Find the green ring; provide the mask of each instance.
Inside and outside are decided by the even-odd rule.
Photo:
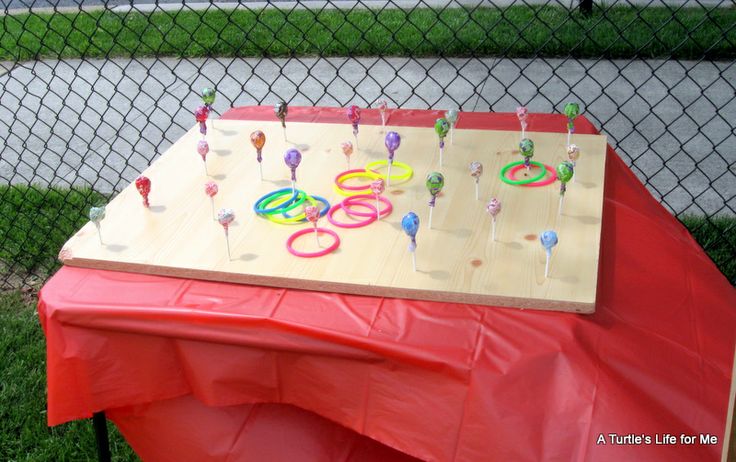
[[[525,163],[522,161],[516,161],[510,163],[503,167],[500,172],[500,176],[502,181],[508,184],[515,185],[522,185],[526,184],[533,183],[542,179],[547,173],[546,167],[542,163],[535,161],[531,161],[530,163],[540,168],[542,172],[537,176],[533,178],[524,180],[512,180],[506,177],[506,172],[513,167]]]
[[[298,194],[298,199],[288,206],[284,208],[277,208],[274,210],[263,212],[267,205],[269,204],[279,197],[289,194],[293,194],[291,191],[279,192],[266,197],[261,203],[257,213],[264,215],[270,215],[283,213],[292,210],[300,205],[305,202],[307,196],[305,192],[301,190],[297,190]]]

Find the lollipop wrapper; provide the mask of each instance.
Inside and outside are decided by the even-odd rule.
[[[409,252],[415,252],[415,251],[417,247],[416,238],[414,237],[412,237],[408,247]]]
[[[262,162],[262,151],[261,149],[257,149],[257,160],[259,163]]]
[[[429,201],[428,203],[430,207],[434,207],[436,202],[436,197],[434,194]]]

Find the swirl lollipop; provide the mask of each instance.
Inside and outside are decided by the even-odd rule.
[[[259,168],[261,181],[263,181],[262,162],[262,150],[265,144],[266,140],[265,134],[261,130],[257,130],[252,132],[250,136],[250,140],[257,152],[257,160],[259,164]]]
[[[143,198],[143,205],[147,208],[149,208],[149,201],[148,197],[151,189],[151,182],[149,178],[145,176],[141,175],[135,180],[135,187]]]
[[[292,187],[293,191],[296,191],[296,170],[299,165],[301,161],[302,157],[301,153],[297,149],[291,148],[285,152],[284,156],[284,160],[286,164],[291,170],[291,175]]]
[[[454,139],[454,129],[458,119],[459,113],[457,109],[451,109],[446,112],[445,117],[448,122],[449,122],[450,126],[450,132],[451,144],[454,144],[453,137]]]
[[[566,183],[573,177],[574,171],[573,164],[568,161],[564,161],[558,165],[556,171],[557,177],[560,181],[560,197],[558,213],[561,214],[563,205],[563,202],[566,190]]]
[[[443,164],[443,160],[444,140],[448,132],[450,127],[448,122],[445,118],[440,118],[436,120],[434,128],[439,138],[440,156],[440,166],[444,165]]]
[[[545,272],[545,278],[548,278],[550,259],[551,261],[551,254],[553,247],[557,245],[558,241],[558,237],[555,231],[549,230],[543,232],[540,236],[540,241],[545,250],[546,255]]]
[[[574,144],[570,144],[567,148],[567,153],[569,161],[572,163],[574,172],[573,171],[573,176],[572,181],[575,182],[576,175],[575,173],[576,167],[576,163],[580,156],[580,150],[578,146]]]
[[[235,217],[233,210],[228,208],[223,208],[218,212],[217,219],[224,229],[226,240],[228,256],[228,259],[231,260],[231,255],[229,243],[229,225],[234,221]]]
[[[104,245],[102,238],[101,231],[101,221],[105,218],[106,212],[105,206],[101,206],[99,207],[91,207],[89,211],[89,217],[90,221],[94,224],[97,230],[100,244]]]
[[[502,208],[501,203],[497,198],[491,198],[491,199],[486,206],[487,213],[491,216],[492,220],[492,240],[495,241],[496,239],[496,217],[500,212]]]
[[[435,206],[436,199],[438,195],[444,187],[444,177],[441,173],[437,172],[432,172],[427,176],[425,184],[431,196],[429,203],[430,211],[429,217],[429,221],[428,225],[430,230],[432,227],[432,216],[433,210]]]
[[[417,246],[416,241],[416,235],[418,231],[420,222],[419,217],[413,212],[409,212],[401,219],[401,225],[403,230],[410,238],[410,243],[408,249],[412,256],[413,269],[416,273],[416,250]]]
[[[284,136],[284,141],[287,141],[286,132],[286,128],[285,121],[288,114],[288,106],[286,102],[282,101],[274,105],[274,112],[276,116],[281,122],[283,130]]]
[[[350,170],[350,156],[353,154],[354,150],[352,142],[348,141],[344,141],[346,142],[341,143],[341,147],[342,151],[345,156],[347,164],[347,170]]]
[[[212,105],[214,104],[216,96],[216,92],[214,88],[209,87],[205,87],[202,91],[201,95],[203,103],[207,108],[209,113],[213,111]],[[214,129],[214,120],[212,123]]]
[[[567,134],[567,145],[571,145],[571,136],[574,131],[574,119],[579,115],[580,111],[579,104],[572,102],[568,102],[564,108],[564,112],[568,119],[567,126],[568,133]]]
[[[531,159],[534,154],[534,143],[531,139],[525,138],[520,141],[519,145],[520,153],[524,159],[524,165],[529,172],[531,165]]]
[[[394,158],[395,152],[399,147],[401,142],[401,137],[397,132],[391,131],[386,134],[385,141],[385,145],[388,151],[388,169],[387,178],[388,184],[390,187],[391,177],[391,170]]]
[[[352,125],[353,130],[353,134],[355,138],[355,142],[356,148],[358,145],[358,140],[359,124],[361,117],[361,111],[359,107],[355,105],[353,105],[346,109],[348,110],[346,112],[348,118]]]
[[[382,124],[382,128],[385,129],[386,121],[386,112],[388,104],[385,100],[382,100],[378,102],[378,108],[381,118]]]
[[[483,166],[479,161],[474,161],[469,164],[469,168],[471,177],[474,178],[475,186],[475,195],[476,200],[479,200],[479,180],[483,172]]]
[[[209,110],[206,106],[202,105],[198,106],[194,113],[196,121],[200,124],[200,132],[203,137],[203,141],[205,138],[207,133],[207,129],[206,122],[208,118],[209,114]]]
[[[206,195],[210,197],[213,217],[213,219],[217,219],[215,212],[214,196],[218,193],[219,189],[218,185],[214,181],[210,181],[205,184],[205,191]]]
[[[305,216],[308,222],[312,223],[314,229],[314,233],[317,246],[321,247],[320,241],[319,241],[318,220],[320,216],[320,212],[318,207],[313,205],[309,205],[304,207]]]
[[[525,139],[525,133],[527,126],[528,111],[526,107],[521,106],[516,108],[516,114],[521,126],[521,139]]]
[[[197,149],[198,154],[201,156],[204,164],[205,170],[206,175],[208,175],[206,160],[207,155],[209,151],[209,146],[207,141],[203,139],[198,142]]]
[[[384,180],[382,178],[378,178],[370,184],[370,188],[376,199],[376,219],[380,221],[380,195],[384,192],[385,188]]]

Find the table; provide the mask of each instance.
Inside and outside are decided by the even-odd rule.
[[[353,451],[338,453],[346,439],[393,456],[445,461],[512,460],[715,460],[721,453],[736,333],[736,292],[679,222],[656,202],[610,147],[608,152],[597,312],[588,316],[247,286],[64,267],[48,282],[40,293],[39,314],[47,337],[49,425],[54,425],[105,410],[143,459],[166,460],[256,460],[246,446],[258,442],[258,451],[288,446],[303,448],[300,460],[372,460]],[[719,437],[716,445],[614,445],[606,438],[610,433],[651,435],[708,433]],[[513,114],[462,113],[457,126],[514,130],[518,124]],[[243,431],[254,410],[290,423],[282,439],[264,430]],[[344,121],[342,108],[290,108],[289,120]],[[420,126],[432,123],[439,111],[394,110],[388,124]],[[565,116],[531,114],[528,130],[564,131]],[[271,107],[245,107],[228,111],[223,118],[272,119]],[[318,419],[327,431],[309,433],[302,419]],[[362,123],[381,123],[377,111],[365,110]],[[582,117],[576,124],[580,133],[595,133],[595,128]],[[602,433],[608,444],[595,444]]]

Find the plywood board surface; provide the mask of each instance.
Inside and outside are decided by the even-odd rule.
[[[277,225],[255,215],[251,207],[260,196],[290,185],[290,173],[283,160],[283,152],[291,146],[300,149],[304,157],[297,171],[298,187],[336,202],[344,199],[333,190],[333,178],[347,167],[339,143],[352,139],[350,124],[287,123],[289,141],[284,141],[279,122],[215,120],[209,127],[208,140],[211,150],[207,159],[209,177],[195,148],[201,136],[195,126],[143,173],[151,179],[150,208],[146,210],[134,185],[130,185],[109,203],[101,226],[104,245],[100,245],[94,224],[88,223],[65,244],[60,256],[66,265],[281,287],[406,298],[592,313],[596,299],[605,165],[606,138],[598,135],[574,135],[573,142],[582,148],[574,183],[569,183],[562,215],[558,214],[559,183],[537,189],[503,184],[497,174],[506,163],[522,159],[516,150],[520,133],[488,130],[455,130],[454,143],[446,142],[443,167],[439,165],[438,139],[432,128],[388,127],[403,137],[395,158],[414,167],[414,177],[408,182],[388,188],[385,195],[394,204],[393,214],[362,229],[338,229],[322,218],[319,225],[337,231],[342,242],[337,251],[322,258],[305,259],[292,256],[284,246],[290,234],[309,225]],[[380,126],[360,126],[359,146],[350,161],[353,168],[385,157],[384,132]],[[534,160],[555,166],[566,158],[566,134],[529,132],[536,145]],[[204,183],[214,179],[221,189],[215,199],[216,208],[232,207],[237,217],[229,232],[233,259],[228,259],[223,228],[213,219],[210,198],[204,194]],[[418,271],[413,272],[407,237],[401,230],[400,219],[409,210],[420,215],[417,254]],[[429,195],[425,186],[426,175],[434,170],[445,174],[445,187],[433,213],[433,229],[427,229]],[[544,277],[545,253],[539,242],[538,235],[549,228],[558,232],[559,243],[554,249],[549,278]],[[267,139],[263,155],[264,182],[260,180],[255,153],[248,136],[256,128],[265,132]],[[491,241],[491,220],[484,207],[491,196],[500,199],[504,207],[497,219],[497,241]],[[484,165],[479,200],[475,200],[474,185],[468,169],[469,162],[478,160]],[[315,241],[308,235],[297,242],[298,249],[315,250]],[[335,217],[348,220],[341,212]]]

